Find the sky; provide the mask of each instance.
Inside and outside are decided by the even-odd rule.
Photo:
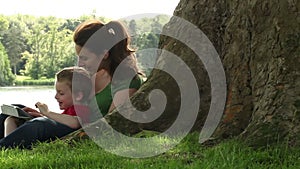
[[[102,16],[106,18],[119,19],[135,15],[139,15],[147,13],[154,13],[172,15],[176,7],[180,0],[0,0],[0,14],[8,15],[19,14],[28,14],[36,16],[54,16],[64,18],[76,18],[82,15],[87,14],[85,15],[91,14],[93,10],[96,10],[96,16]]]

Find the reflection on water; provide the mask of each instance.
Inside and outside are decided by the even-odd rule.
[[[0,104],[23,104],[29,107],[35,108],[34,105],[37,101],[39,101],[47,104],[49,109],[52,111],[59,113],[63,111],[59,109],[58,104],[55,98],[54,99],[55,94],[55,90],[53,86],[24,86],[16,87],[18,86],[14,87],[0,87]]]

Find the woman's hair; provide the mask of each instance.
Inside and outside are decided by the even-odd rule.
[[[79,67],[68,67],[63,69],[56,74],[56,81],[59,82],[65,82],[70,88],[73,94],[74,93],[81,92],[83,93],[83,97],[82,101],[87,101],[92,91],[92,81],[88,72],[88,71],[83,68]]]
[[[92,52],[98,55],[103,54],[104,51],[107,50],[109,55],[107,59],[102,59],[100,64],[98,70],[103,69],[107,70],[112,77],[119,64],[123,61],[125,61],[125,65],[124,70],[134,71],[136,75],[138,72],[137,61],[134,53],[135,51],[129,47],[130,41],[130,37],[126,29],[121,22],[117,21],[112,21],[106,24],[104,24],[97,20],[90,20],[82,23],[76,28],[74,34],[73,39],[76,45],[87,48]]]

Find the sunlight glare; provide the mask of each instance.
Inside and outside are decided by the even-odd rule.
[[[79,17],[83,15],[88,15],[93,13],[93,11],[96,11],[96,16],[101,16],[114,19],[117,19],[133,15],[144,13],[158,13],[163,14],[172,15],[179,1],[180,0],[167,0],[163,1],[159,0],[153,0],[149,1],[145,0],[109,0],[105,1],[101,0],[76,0],[78,1],[70,0],[10,0],[1,3],[0,10],[0,14],[8,15],[19,14],[27,14],[37,16],[53,16],[63,18],[75,18]]]

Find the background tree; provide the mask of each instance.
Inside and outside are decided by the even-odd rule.
[[[0,41],[0,72],[0,86],[3,86],[12,85],[12,83],[14,79],[14,77],[11,71],[10,66],[10,65],[7,54],[4,47]]]
[[[75,64],[75,57],[74,53],[73,51],[75,50],[70,48],[70,47],[72,43],[72,32],[64,29],[65,30],[58,31],[59,27],[66,21],[52,17],[48,18],[48,16],[46,20],[45,18],[43,24],[46,29],[47,27],[46,31],[43,35],[43,45],[41,49],[41,62],[42,76],[44,76],[48,78],[52,78],[54,77],[56,72],[60,70],[62,66],[70,66]]]
[[[130,21],[128,25],[129,31],[131,36],[135,36],[137,33],[137,25],[135,20],[133,19],[131,20]]]
[[[67,29],[71,31],[74,31],[77,26],[78,25],[82,22],[78,19],[66,19],[66,21],[62,24],[61,28],[58,29],[60,30]]]
[[[11,72],[10,63],[8,58],[6,49],[5,48],[2,43],[3,39],[3,35],[5,34],[8,29],[9,25],[9,22],[4,16],[0,15],[0,73],[0,86],[12,85],[14,78],[13,74]]]
[[[10,22],[6,19],[7,18],[2,15],[0,15],[0,31],[1,35],[0,33],[1,36],[4,32],[5,31],[8,29],[9,23]]]
[[[25,73],[34,79],[39,79],[41,76],[42,69],[41,68],[42,46],[43,46],[45,42],[43,38],[44,33],[45,35],[45,30],[43,26],[39,24],[33,24],[31,29],[29,29],[26,35],[27,39],[28,39],[28,43],[31,47],[31,51],[26,52],[24,56],[23,56],[26,60]]]
[[[139,64],[139,66],[148,77],[152,69],[157,58],[157,54],[155,50],[153,50],[158,48],[159,37],[162,30],[163,25],[167,23],[170,18],[169,16],[165,15],[156,15],[158,16],[146,18],[148,17],[134,20],[135,19],[131,20],[127,24],[128,27],[131,34],[132,41],[131,44],[136,50],[137,48],[137,57]]]
[[[35,79],[42,77],[53,78],[56,72],[63,67],[71,66],[75,64],[75,53],[74,48],[72,44],[72,38],[73,34],[68,28],[74,27],[65,25],[65,20],[60,19],[52,17],[42,17],[38,18],[35,18],[34,24],[27,24],[30,29],[25,36],[28,40],[28,44],[30,47],[29,51],[23,53],[23,57],[26,61],[26,64],[24,73],[30,76]],[[67,28],[62,29],[62,26],[66,26]]]
[[[102,17],[97,17],[93,14],[89,15],[84,15],[78,18],[68,19],[64,19],[52,17],[36,17],[28,15],[22,15],[5,16],[1,16],[1,28],[0,37],[6,51],[12,67],[15,74],[29,76],[33,79],[38,79],[42,77],[53,78],[55,73],[61,68],[71,66],[75,64],[76,60],[74,48],[72,40],[73,32],[78,24],[86,20],[97,18],[107,24],[110,20],[110,19]],[[144,72],[148,75],[153,66],[156,55],[149,51],[144,51],[142,49],[157,48],[158,44],[159,32],[164,24],[168,21],[169,16],[159,15],[152,18],[144,18],[128,22],[125,20],[123,21],[128,27],[132,29],[132,39],[134,47],[139,51],[143,51],[137,55]]]
[[[26,40],[23,34],[25,31],[25,24],[19,20],[19,17],[22,17],[18,15],[17,16],[13,16],[8,18],[9,20],[9,26],[8,28],[3,34],[2,42],[7,52],[7,54],[9,58],[12,69],[13,67],[13,71],[14,75],[19,74],[19,70],[23,67],[21,67],[22,59],[22,54],[20,54],[26,50]]]

